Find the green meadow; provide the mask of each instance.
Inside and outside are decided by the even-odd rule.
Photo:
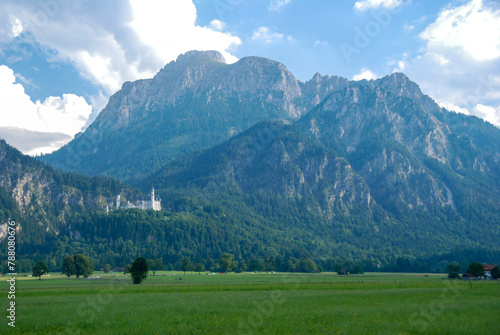
[[[40,280],[19,275],[16,279],[16,328],[8,327],[8,319],[4,316],[0,329],[1,334],[498,334],[500,326],[500,281],[477,281],[472,283],[459,280],[449,281],[444,275],[402,274],[372,274],[341,276],[332,273],[312,274],[253,273],[215,275],[175,272],[157,272],[161,276],[149,277],[140,285],[133,285],[130,278],[120,274],[114,275],[97,273],[95,279],[67,278],[60,276],[45,277]],[[0,303],[6,317],[9,304],[6,277],[2,277]]]

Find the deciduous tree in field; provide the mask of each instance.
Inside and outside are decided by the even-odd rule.
[[[485,272],[484,269],[484,265],[480,263],[475,262],[468,265],[466,272],[467,273],[471,274],[477,277],[481,277],[484,276]]]
[[[223,272],[227,272],[230,270],[231,270],[233,262],[232,263],[233,255],[229,254],[224,254],[219,261],[219,265],[220,267]]]
[[[73,257],[71,256],[66,256],[63,261],[62,266],[62,273],[69,277],[76,274],[75,261]]]
[[[42,276],[49,273],[49,270],[47,266],[44,262],[40,261],[33,267],[32,272],[33,277],[39,277],[39,280],[41,280],[41,276]]]
[[[311,273],[316,271],[317,269],[317,267],[315,263],[309,258],[302,258],[304,259],[300,260],[299,267],[300,272]]]
[[[183,257],[180,263],[182,271],[184,271],[184,273],[189,270],[193,268],[192,263],[188,257]]]
[[[449,279],[455,279],[460,278],[459,271],[460,273],[460,265],[457,263],[453,263],[448,266],[449,273],[448,276]]]
[[[146,259],[142,257],[137,257],[134,261],[131,267],[130,271],[133,281],[134,284],[140,284],[147,277],[148,269],[148,264]]]
[[[164,264],[163,265],[163,260],[160,258],[156,258],[158,259],[148,259],[147,261],[149,269],[150,270],[154,273],[152,274],[155,275],[156,271],[161,270],[165,270],[166,268]]]
[[[201,263],[197,263],[195,267],[195,271],[199,273],[203,272],[204,270],[205,272],[205,268],[203,264]]]
[[[260,271],[261,269],[260,262],[258,260],[254,258],[249,263],[247,267],[249,271]]]
[[[362,274],[364,273],[363,266],[362,268],[361,264],[354,264],[356,265],[352,265],[354,266],[352,267],[350,272],[353,274]]]
[[[92,261],[87,257],[82,255],[82,254],[78,254],[74,256],[73,256],[75,263],[75,273],[77,277],[82,276],[88,276],[92,274],[93,272],[93,266]]]

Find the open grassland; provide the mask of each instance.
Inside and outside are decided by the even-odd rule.
[[[8,328],[6,317],[0,327],[0,333],[29,334],[258,334],[492,334],[498,334],[500,318],[500,282],[490,281],[467,282],[445,280],[442,275],[388,274],[367,274],[356,276],[339,276],[335,274],[249,274],[206,275],[158,272],[169,276],[148,277],[142,285],[132,285],[129,277],[97,274],[102,278],[88,280],[56,276],[40,279],[18,277],[16,285],[16,329]],[[0,295],[1,306],[9,307],[5,282]]]

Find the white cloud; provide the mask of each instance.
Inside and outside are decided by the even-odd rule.
[[[403,60],[401,60],[399,61],[398,62],[399,71],[402,71],[400,72],[404,71],[405,67],[406,69],[407,63],[407,62]]]
[[[15,73],[15,75],[16,79],[20,80],[24,85],[27,85],[36,88],[38,88],[38,86],[34,84],[32,80],[27,78],[22,75],[18,73]]]
[[[486,118],[479,113],[482,107],[476,109],[476,105],[495,106],[500,103],[500,81],[499,66],[492,62],[488,62],[485,64],[467,61],[459,58],[453,58],[453,55],[444,55],[428,52],[410,60],[401,60],[404,64],[404,72],[413,80],[419,84],[424,93],[428,94],[441,105],[448,109],[473,115],[483,118]],[[487,119],[494,124],[500,127],[500,123],[493,123],[494,118]]]
[[[270,28],[268,27],[263,26],[254,31],[252,36],[252,40],[259,41],[261,41],[267,44],[276,42],[282,40],[284,37],[284,35],[276,32],[272,32]]]
[[[271,11],[277,11],[279,10],[284,6],[291,3],[291,0],[272,0],[268,8]]]
[[[222,25],[221,21],[217,26],[203,27],[196,25],[197,12],[192,0],[163,1],[147,0],[130,0],[126,2],[119,0],[109,0],[104,3],[80,0],[68,1],[53,1],[50,6],[38,1],[22,2],[11,0],[3,0],[2,5],[4,14],[0,13],[0,23],[1,40],[12,39],[21,28],[32,36],[33,40],[51,52],[53,62],[68,61],[74,64],[82,76],[100,87],[109,95],[119,89],[123,82],[151,77],[167,63],[176,59],[179,54],[192,50],[219,50],[229,63],[238,60],[230,52],[242,42],[237,36],[217,31]]]
[[[408,65],[409,59],[409,54],[405,52],[401,56],[392,59],[387,62],[387,65],[392,66],[392,72],[404,72]]]
[[[0,4],[0,43],[8,43],[12,39],[17,37],[23,32],[24,28],[21,20],[15,15],[9,13],[7,4],[3,0]]]
[[[215,19],[211,21],[209,26],[210,26],[211,29],[218,31],[222,31],[226,27],[226,23],[222,21]]]
[[[24,153],[30,155],[38,155],[42,153],[49,153],[59,148],[69,142],[73,137],[66,134],[60,133],[37,132],[15,127],[0,127],[0,137],[7,141],[10,145],[15,147]]]
[[[360,73],[356,75],[353,76],[353,80],[355,81],[366,80],[373,80],[378,78],[371,70],[364,68],[362,68]]]
[[[492,3],[479,0],[471,0],[456,7],[448,6],[441,10],[435,21],[430,23],[419,36],[425,45],[419,52],[411,58],[406,54],[387,63],[400,71],[404,71],[410,78],[418,83],[424,92],[429,95],[445,108],[464,113],[478,116],[500,127],[497,107],[491,107],[500,105],[500,9]]]
[[[314,43],[314,46],[317,47],[325,47],[329,46],[329,42],[327,41],[316,40]]]
[[[447,110],[468,115],[472,115],[471,114],[467,108],[463,108],[455,105],[451,103],[439,103],[440,107],[447,109]]]
[[[415,25],[405,24],[404,23],[403,29],[406,31],[411,31],[415,29]]]
[[[154,0],[130,0],[133,16],[133,20],[130,24],[138,35],[141,41],[152,48],[164,63],[175,60],[179,54],[192,50],[216,50],[221,52],[228,63],[232,63],[238,60],[229,51],[241,44],[241,40],[236,36],[196,25],[195,21],[197,16],[196,8],[192,0],[166,1],[159,2]]]
[[[20,35],[23,31],[23,27],[21,21],[17,18],[16,17],[14,24],[12,28],[12,33],[14,37],[16,37]]]
[[[474,107],[472,114],[475,115],[499,127],[500,127],[500,106],[496,107],[488,106],[480,104],[479,104]]]
[[[481,0],[473,0],[468,3],[459,7],[448,7],[440,13],[438,19],[434,23],[430,25],[420,34],[420,38],[426,41],[429,49],[443,52],[446,51],[453,51],[467,54],[476,60],[481,61],[492,60],[500,58],[500,10],[486,7]]]
[[[454,105],[451,103],[441,103],[440,106],[448,110],[469,115],[473,115],[485,120],[494,125],[500,128],[500,106],[496,107],[479,104],[473,107],[470,111],[466,108],[463,108],[459,106]]]
[[[411,21],[411,23],[405,23],[403,27],[404,30],[408,32],[412,31],[418,26],[424,23],[427,19],[427,18],[428,17],[424,16],[419,17],[421,18]]]
[[[12,134],[12,129],[16,128],[21,130],[42,133],[63,134],[68,136],[63,137],[68,141],[77,133],[84,129],[92,112],[92,107],[88,105],[84,98],[71,94],[65,94],[61,97],[49,97],[43,102],[37,101],[34,103],[24,91],[24,87],[20,84],[15,82],[16,78],[13,71],[5,65],[0,65],[0,123],[3,128],[9,127]],[[31,148],[36,152],[40,152],[43,146],[47,151],[47,143],[40,142],[38,148]],[[59,147],[51,147],[53,151]],[[57,145],[62,145],[59,141]]]
[[[394,8],[399,6],[402,4],[402,0],[360,0],[362,1],[357,1],[354,5],[355,10],[364,11],[371,9],[375,9],[380,7],[387,8]]]

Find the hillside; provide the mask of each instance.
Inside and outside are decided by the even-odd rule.
[[[116,194],[122,194],[126,198],[133,199],[139,193],[115,179],[99,177],[89,177],[57,170],[31,157],[24,155],[14,148],[8,145],[4,140],[0,140],[0,218],[2,224],[0,230],[0,241],[5,241],[7,220],[15,220],[21,233],[17,241],[19,247],[18,252],[32,253],[43,249],[48,241],[57,237],[71,225],[70,217],[76,213],[87,211],[105,210],[107,204],[111,204]]]
[[[294,126],[268,122],[261,123],[217,147],[176,160],[140,184],[145,188],[153,182],[168,201],[164,206],[173,211],[188,212],[193,208],[216,204],[223,207],[226,213],[247,213],[261,217],[270,226],[284,232],[300,232],[294,239],[305,243],[311,252],[322,246],[323,253],[345,257],[350,254],[360,258],[374,256],[379,259],[394,255],[408,255],[424,257],[459,248],[489,246],[496,249],[495,238],[500,234],[495,200],[477,201],[476,206],[465,206],[461,203],[450,202],[447,197],[461,198],[461,190],[452,186],[454,193],[439,179],[440,175],[419,163],[408,151],[396,146],[392,155],[400,160],[390,161],[393,166],[377,171],[375,164],[369,174],[358,162],[359,172],[344,158],[300,132]],[[483,212],[472,222],[468,220],[478,212]],[[397,174],[389,174],[386,169],[396,170]],[[306,232],[312,236],[308,242]],[[418,171],[413,175],[407,172]]]

